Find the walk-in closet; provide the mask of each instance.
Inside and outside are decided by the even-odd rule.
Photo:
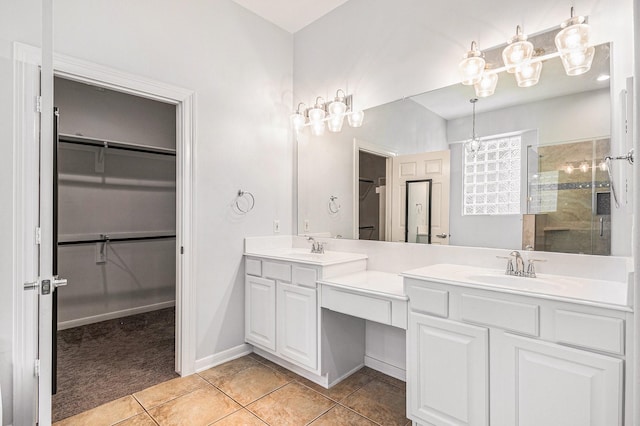
[[[68,280],[68,285],[58,289],[54,318],[54,357],[53,422],[62,419],[177,376],[175,369],[176,229],[176,111],[173,105],[56,77],[54,97],[57,110],[57,158],[54,163],[56,169],[54,235],[57,240],[53,271]]]

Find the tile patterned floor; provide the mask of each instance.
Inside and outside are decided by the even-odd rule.
[[[191,376],[173,379],[58,422],[54,426],[82,425],[101,426],[171,426],[176,425],[203,426],[212,425],[219,426],[242,425],[252,426],[309,425],[315,426],[358,425],[406,426],[412,424],[405,416],[406,391],[404,382],[365,367],[348,378],[330,389],[325,389],[255,354],[251,354]]]

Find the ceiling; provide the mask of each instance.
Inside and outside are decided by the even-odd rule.
[[[269,21],[289,32],[294,33],[313,22],[347,1],[348,0],[267,0],[233,0],[233,1]]]

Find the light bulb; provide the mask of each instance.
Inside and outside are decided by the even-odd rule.
[[[316,105],[317,106],[313,108],[308,111],[309,121],[313,124],[320,122],[324,119],[326,114],[324,110],[320,108]]]
[[[590,70],[593,60],[595,52],[595,47],[590,47],[586,49],[580,50],[570,51],[561,55],[561,59],[566,72],[568,76],[575,76],[583,74]]]
[[[316,121],[311,124],[311,131],[314,136],[320,136],[324,134],[325,130],[325,122],[323,121]]]
[[[332,115],[328,121],[328,128],[330,132],[341,132],[344,121],[344,115]]]
[[[295,113],[290,116],[290,121],[292,126],[295,130],[296,131],[301,131],[303,128],[306,122],[305,116],[299,113]]]
[[[601,161],[603,162],[600,162],[599,167],[601,171],[607,171],[607,165],[605,161]]]
[[[359,111],[354,111],[347,115],[349,125],[352,127],[361,127],[363,123],[364,117],[364,112],[361,110],[357,110]]]
[[[540,76],[542,68],[542,62],[529,62],[521,66],[516,69],[515,74],[516,80],[519,87],[530,87],[538,83]]]
[[[498,77],[497,73],[489,73],[485,72],[482,77],[480,81],[474,85],[476,96],[481,97],[487,97],[493,95],[495,91],[498,81]]]
[[[588,163],[585,161],[586,162],[582,162],[579,167],[581,171],[585,173],[588,172],[590,167]]]
[[[565,171],[567,174],[571,174],[574,170],[574,169],[573,165],[569,164],[568,163],[565,167]]]
[[[328,111],[331,116],[338,115],[342,115],[346,112],[347,108],[346,104],[342,101],[336,100],[329,105],[328,110]]]

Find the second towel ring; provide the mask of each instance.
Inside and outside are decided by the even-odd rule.
[[[337,203],[338,197],[334,196],[330,196],[330,199],[328,203],[328,209],[331,214],[337,214],[340,210],[341,206]]]
[[[236,209],[242,214],[245,214],[249,212],[254,208],[255,204],[255,198],[251,192],[246,191],[238,190],[237,196],[235,202]],[[240,201],[242,199],[246,200],[246,206],[243,208]]]

